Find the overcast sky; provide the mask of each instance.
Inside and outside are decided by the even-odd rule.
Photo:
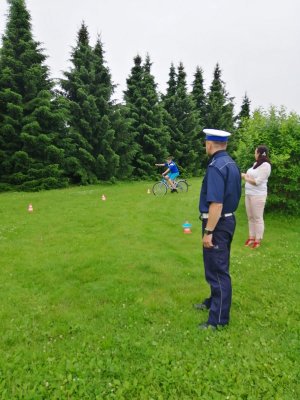
[[[240,110],[242,99],[246,91],[251,101],[251,108],[262,107],[267,110],[271,104],[277,106],[284,105],[288,111],[300,112],[300,0],[96,0],[26,0],[27,7],[31,14],[34,38],[43,43],[52,77],[61,77],[61,72],[70,68],[69,58],[72,46],[76,44],[76,36],[82,21],[85,21],[90,33],[91,45],[95,44],[96,36],[100,34],[104,47],[107,64],[110,69],[114,83],[118,85],[115,96],[119,100],[126,87],[126,80],[133,65],[133,57],[138,53],[144,58],[148,51],[153,63],[152,72],[156,79],[160,91],[165,92],[171,61],[177,66],[181,60],[186,69],[188,84],[192,83],[197,64],[203,69],[206,90],[208,89],[213,77],[213,71],[217,62],[221,66],[223,80],[230,95],[235,98],[236,111]],[[0,34],[4,32],[8,7],[6,0],[0,0]]]

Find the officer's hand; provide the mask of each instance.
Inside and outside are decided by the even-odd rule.
[[[213,235],[212,234],[208,235],[204,234],[203,238],[202,239],[203,247],[208,248],[214,247],[213,246],[212,239]]]

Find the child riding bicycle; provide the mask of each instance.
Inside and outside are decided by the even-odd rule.
[[[155,166],[164,166],[168,168],[162,173],[163,178],[166,179],[166,180],[168,184],[171,188],[171,192],[177,192],[176,185],[174,181],[176,177],[180,175],[179,170],[176,164],[173,160],[173,156],[168,156],[166,160],[166,163],[162,164],[155,164]]]

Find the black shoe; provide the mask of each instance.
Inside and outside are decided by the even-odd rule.
[[[207,330],[205,329],[214,330],[221,330],[227,327],[228,325],[229,324],[218,325],[214,325],[210,324],[207,322],[203,323],[202,323],[198,325],[198,329],[201,330]]]
[[[194,304],[193,307],[198,310],[209,310],[208,306],[204,303],[200,303],[198,304]]]
[[[217,328],[217,327],[206,322],[204,323],[202,323],[198,325],[198,329],[201,330],[216,330]]]

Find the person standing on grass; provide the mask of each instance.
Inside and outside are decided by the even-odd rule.
[[[271,166],[268,154],[268,147],[261,145],[256,148],[254,156],[256,161],[253,166],[244,173],[240,174],[245,181],[245,199],[246,211],[248,219],[249,235],[244,245],[254,249],[260,246],[264,231],[264,221],[263,217],[267,196],[267,187],[268,179],[271,173]]]
[[[232,293],[231,280],[229,272],[230,250],[236,223],[234,213],[238,206],[241,195],[241,175],[239,169],[236,164],[226,151],[228,138],[231,134],[227,132],[213,129],[204,129],[206,144],[206,153],[210,157],[205,176],[202,183],[199,205],[200,217],[202,220],[202,233],[203,257],[206,280],[210,286],[210,297],[204,300],[202,303],[193,305],[196,309],[205,310],[209,310],[208,320],[206,322],[199,324],[199,329],[214,329],[229,324]]]
[[[177,192],[176,185],[174,181],[176,177],[180,175],[179,170],[176,164],[173,160],[173,156],[168,156],[166,160],[166,163],[162,164],[155,164],[155,166],[163,166],[168,168],[162,173],[163,178],[166,179],[168,184],[171,188],[171,192]]]

